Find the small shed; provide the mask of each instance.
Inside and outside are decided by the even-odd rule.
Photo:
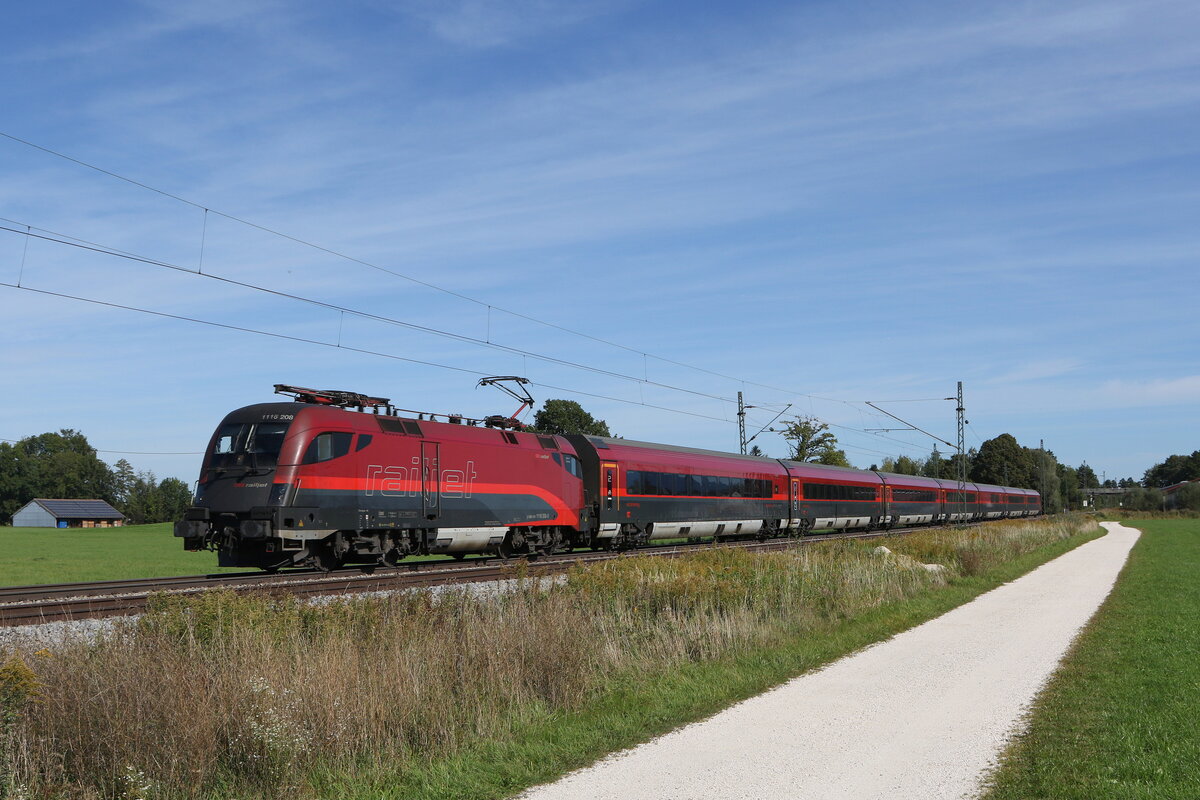
[[[14,527],[41,527],[74,528],[117,527],[123,524],[126,517],[105,501],[90,499],[38,499],[31,501],[13,514],[12,523]]]

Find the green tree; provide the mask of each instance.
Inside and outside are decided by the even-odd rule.
[[[1169,495],[1167,501],[1168,508],[1184,510],[1200,510],[1200,483],[1196,482],[1192,482],[1180,487]]]
[[[929,458],[925,461],[921,474],[926,477],[935,478],[941,478],[945,476],[946,464],[941,454],[935,446]]]
[[[1083,497],[1077,472],[1073,467],[1057,464],[1057,470],[1059,481],[1059,486],[1064,510],[1077,510],[1083,507]]]
[[[1099,488],[1100,482],[1093,469],[1085,463],[1076,470],[1081,489],[1090,489]]]
[[[115,499],[114,506],[128,516],[128,505],[136,484],[137,476],[131,464],[125,458],[117,460],[113,473],[113,494]]]
[[[1012,435],[1005,433],[983,442],[971,466],[969,476],[971,480],[982,483],[1030,488],[1036,488],[1036,483],[1033,478],[1034,466],[1027,450],[1020,445]]]
[[[1171,455],[1161,463],[1153,466],[1145,472],[1142,484],[1148,488],[1161,488],[1200,478],[1200,450],[1196,450],[1190,456],[1180,455]]]
[[[944,468],[943,477],[950,480],[957,480],[959,473],[958,471],[960,462],[965,464],[965,472],[969,480],[974,480],[970,477],[972,473],[972,466],[977,456],[977,452],[974,448],[970,448],[966,454],[953,453],[947,460]]]
[[[94,498],[114,502],[112,472],[98,456],[82,433],[68,428],[55,433],[50,432],[24,438],[11,446],[5,444],[0,450],[0,515],[7,519],[18,509],[36,497],[77,499]]]
[[[757,457],[765,457],[764,453],[758,445],[752,445],[748,452],[749,455]]]
[[[826,465],[845,467],[850,468],[852,466],[843,450],[832,448],[828,448],[819,455],[815,463]]]
[[[828,451],[836,450],[837,440],[835,435],[829,431],[829,425],[815,417],[797,416],[794,420],[785,424],[780,432],[789,445],[790,456],[793,460],[805,462],[818,462]]]
[[[880,471],[906,475],[918,475],[922,474],[923,463],[919,460],[905,455],[902,455],[893,460],[891,457],[885,457]]]
[[[537,432],[555,435],[575,434],[608,437],[612,436],[605,421],[596,419],[582,408],[580,404],[574,401],[558,399],[550,399],[545,402],[543,407],[535,414],[534,428]]]
[[[1043,507],[1047,513],[1058,513],[1062,511],[1064,506],[1058,469],[1059,465],[1055,456],[1051,451],[1036,450],[1028,450],[1029,454],[1033,462],[1033,485],[1024,487],[1034,489],[1043,495]]]
[[[8,443],[0,442],[0,520],[6,521],[23,505],[34,497],[28,472],[28,462],[24,459],[21,451]]]

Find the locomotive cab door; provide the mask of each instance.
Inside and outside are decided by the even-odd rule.
[[[440,514],[440,473],[439,442],[421,441],[421,489],[423,512],[425,518],[429,520],[437,519]]]

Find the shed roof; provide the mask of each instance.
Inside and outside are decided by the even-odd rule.
[[[36,498],[32,500],[58,519],[124,519],[124,515],[105,501],[93,499],[48,499]]]

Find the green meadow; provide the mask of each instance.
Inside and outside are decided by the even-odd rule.
[[[26,585],[171,576],[241,571],[217,568],[217,554],[213,552],[184,552],[181,540],[173,536],[170,522],[114,528],[0,528],[0,586]]]
[[[1060,800],[1195,800],[1200,792],[1200,519],[1135,519],[1122,522],[1143,532],[1110,596],[1079,638],[1035,706],[1028,731],[1012,745],[994,779],[988,800],[1030,800],[1041,798]]]

